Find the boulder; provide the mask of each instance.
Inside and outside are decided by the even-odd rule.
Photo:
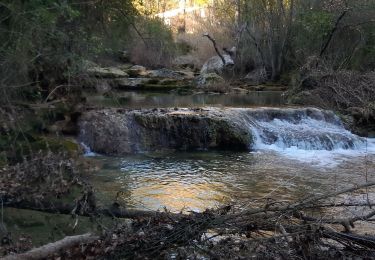
[[[241,150],[245,151],[249,150],[252,140],[251,132],[244,125],[232,120],[230,116],[224,116],[222,110],[211,108],[209,109],[175,109],[131,110],[113,109],[95,110],[89,111],[83,114],[79,121],[80,134],[79,139],[91,148],[93,152],[112,155],[122,155],[150,151],[157,151],[167,149],[185,150],[204,149]]]
[[[224,54],[222,55],[225,61],[225,63],[224,65],[222,59],[218,56],[214,56],[207,60],[202,67],[201,71],[201,74],[210,73],[214,73],[221,74],[223,73],[225,69],[230,68],[234,66],[234,62],[231,56],[227,54]]]
[[[128,77],[128,74],[122,70],[116,67],[108,67],[104,68],[100,67],[92,67],[87,69],[87,74],[88,72],[89,76],[92,76],[100,78],[115,78]]]
[[[205,74],[202,74],[197,77],[196,77],[194,81],[196,86],[200,88],[207,86],[218,84],[222,84],[226,82],[225,81],[222,77],[215,73],[209,73]]]

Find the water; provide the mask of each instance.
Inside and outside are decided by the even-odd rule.
[[[233,203],[248,207],[258,203],[260,199],[271,198],[279,200],[295,200],[307,197],[312,194],[318,194],[365,182],[366,180],[375,180],[375,155],[349,157],[341,156],[341,162],[333,167],[319,166],[282,156],[273,151],[258,151],[248,153],[214,152],[192,152],[161,154],[145,154],[129,156],[122,158],[98,157],[94,159],[100,170],[92,177],[92,181],[99,192],[101,200],[108,205],[116,198],[129,207],[142,209],[161,210],[165,207],[173,211],[188,210],[201,211],[205,209]]]
[[[155,92],[147,93],[142,93],[133,91],[135,92],[115,92],[109,97],[105,97],[102,95],[91,95],[87,94],[86,97],[89,104],[98,105],[109,107],[143,108],[166,107],[195,107],[208,106],[231,107],[241,107],[264,106],[282,106],[287,102],[280,91],[253,91],[246,94],[233,93],[227,94],[213,94],[201,93],[190,95],[179,95],[175,93],[159,93]]]
[[[210,208],[233,203],[246,207],[257,205],[267,199],[272,199],[292,201],[362,183],[375,180],[375,140],[358,137],[345,129],[338,117],[331,112],[308,108],[261,108],[256,106],[282,106],[284,103],[280,93],[262,93],[251,95],[209,95],[177,96],[173,94],[151,95],[151,96],[128,93],[123,103],[117,105],[131,108],[146,107],[192,107],[205,105],[239,107],[243,108],[210,108],[210,113],[218,113],[250,131],[255,138],[250,152],[220,152],[210,151],[163,153],[145,153],[117,158],[98,155],[89,159],[100,169],[90,178],[99,193],[102,203],[107,205],[117,199],[128,207],[142,209],[159,210],[165,207],[173,211],[188,210],[200,211]],[[113,105],[113,100],[103,100]],[[249,110],[243,107],[257,107]]]

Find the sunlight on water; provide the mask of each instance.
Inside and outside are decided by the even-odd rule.
[[[358,156],[346,162],[339,163],[334,167],[319,167],[284,157],[273,151],[260,151],[249,153],[205,152],[129,156],[125,158],[96,157],[92,159],[102,167],[92,178],[96,188],[101,193],[101,199],[108,203],[112,201],[119,193],[119,199],[128,206],[143,209],[163,209],[164,206],[173,211],[178,211],[183,209],[200,211],[209,208],[234,202],[246,205],[254,203],[254,199],[265,198],[277,198],[281,200],[292,200],[305,197],[312,193],[322,193],[338,187],[364,182],[366,177],[370,179],[375,179],[375,155]]]

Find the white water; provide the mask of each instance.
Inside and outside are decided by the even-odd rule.
[[[368,154],[375,154],[375,139],[363,138],[356,135],[345,129],[338,117],[331,112],[308,108],[309,109],[269,109],[265,108],[258,110],[241,110],[242,119],[254,136],[254,142],[252,149],[256,151],[270,151],[278,153],[289,158],[308,163],[312,165],[333,167],[342,162],[357,156],[365,156]]]

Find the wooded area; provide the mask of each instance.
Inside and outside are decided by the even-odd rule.
[[[372,225],[374,220],[373,201],[349,203],[339,195],[371,194],[375,184],[371,181],[343,190],[287,202],[274,199],[255,203],[251,208],[242,208],[237,204],[201,212],[177,213],[132,209],[114,201],[109,205],[99,205],[92,184],[87,180],[95,167],[85,158],[78,137],[81,130],[78,122],[81,114],[97,108],[87,102],[86,92],[95,92],[106,98],[115,96],[118,90],[173,91],[178,94],[215,93],[247,93],[260,90],[281,90],[289,105],[311,106],[335,111],[349,130],[363,137],[375,137],[375,0],[59,0],[0,0],[0,185],[1,215],[5,208],[25,209],[56,214],[70,215],[77,226],[79,215],[97,224],[101,232],[67,237],[59,241],[37,248],[19,246],[28,243],[14,240],[2,218],[0,225],[0,257],[7,259],[174,259],[178,258],[193,259],[205,257],[211,259],[318,259],[356,257],[367,260],[375,257],[375,233],[351,233],[355,223]],[[357,217],[325,217],[324,209],[347,208],[357,210]],[[117,223],[112,227],[106,227],[103,217]],[[160,119],[150,122],[140,122],[155,128]],[[227,127],[216,131],[228,137]],[[132,219],[132,225],[123,224],[120,219]],[[167,12],[177,10],[173,15]]]

